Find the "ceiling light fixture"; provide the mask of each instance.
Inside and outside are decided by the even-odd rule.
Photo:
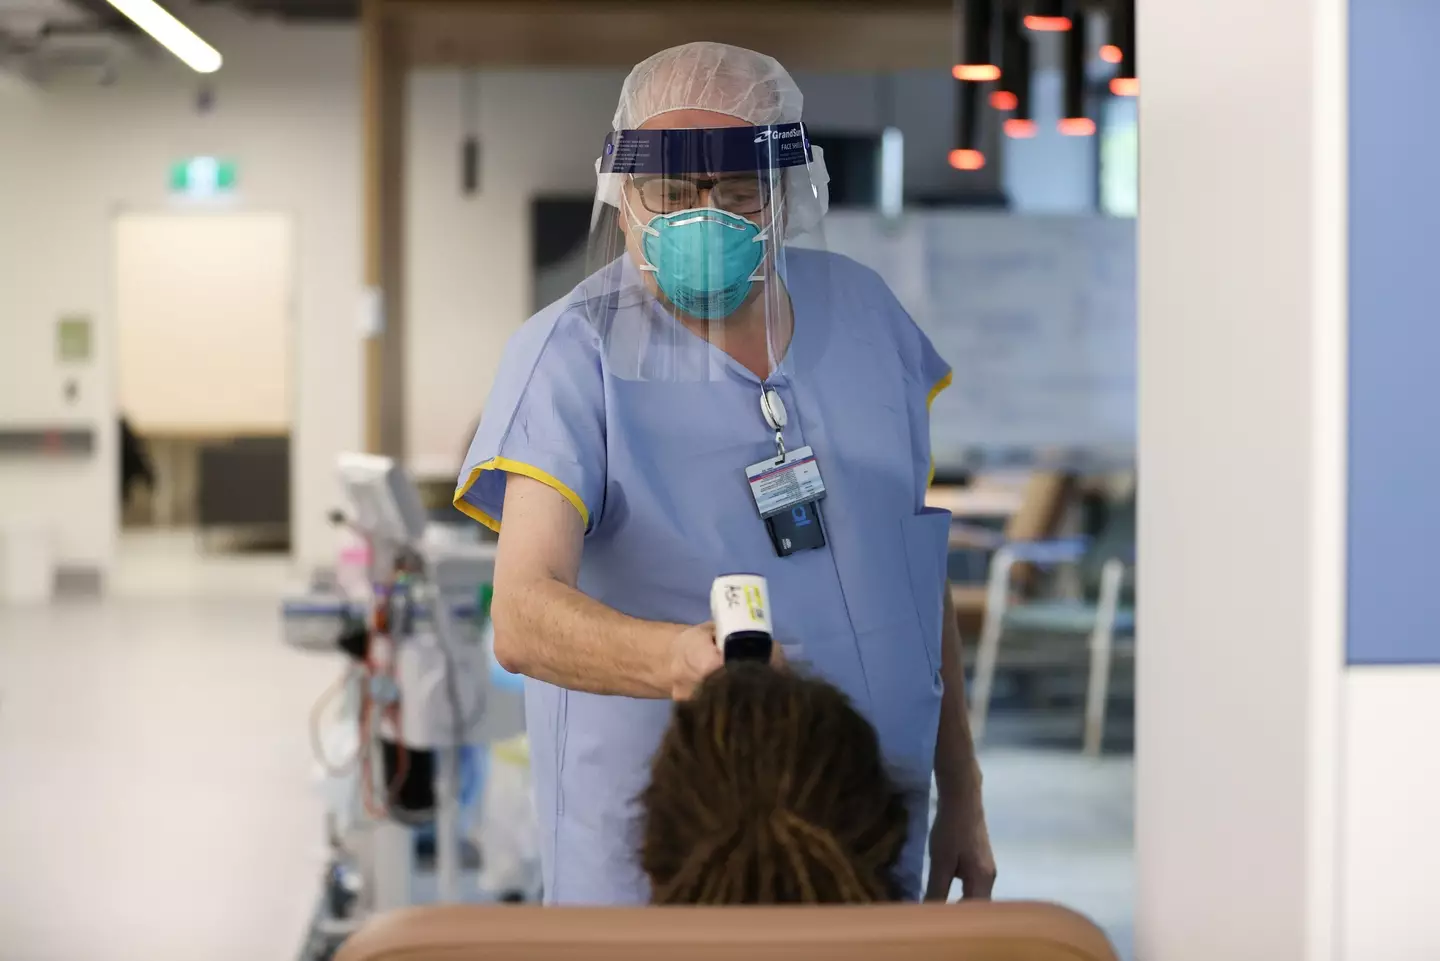
[[[1006,52],[1005,69],[1009,87],[1015,98],[1015,104],[1009,117],[1004,121],[1003,128],[1006,135],[1013,138],[1022,139],[1035,136],[1037,127],[1032,115],[1031,89],[1032,47],[1030,39],[1021,33],[1016,35],[1013,52]]]
[[[1133,97],[1138,95],[1139,87],[1136,70],[1135,11],[1134,0],[1119,0],[1111,21],[1111,37],[1120,49],[1119,65],[1115,77],[1110,80],[1110,89],[1115,95]]]
[[[1062,134],[1074,136],[1086,136],[1094,134],[1096,129],[1094,121],[1087,116],[1085,108],[1085,72],[1087,48],[1086,18],[1080,15],[1064,37],[1063,74],[1063,112],[1057,128]]]
[[[985,155],[978,147],[978,132],[980,83],[961,80],[956,83],[955,149],[951,150],[948,156],[949,165],[958,170],[969,171],[979,170],[985,166]]]
[[[1036,32],[1063,32],[1071,29],[1072,21],[1067,9],[1065,0],[1032,0],[1028,12],[1023,21],[1026,28]]]
[[[1016,49],[1019,43],[1025,42],[1020,30],[1020,16],[1018,10],[1012,5],[1008,5],[1001,10],[999,26],[999,57],[1001,73],[996,89],[992,90],[990,97],[991,106],[998,110],[1005,111],[1014,110],[1018,98],[1014,92],[1013,80],[1019,65]]]
[[[203,74],[213,73],[221,67],[223,60],[219,52],[153,0],[107,0],[110,4],[193,70]]]
[[[957,61],[951,71],[956,80],[991,81],[1001,77],[1001,69],[991,51],[993,30],[994,0],[956,0],[954,18],[958,32]]]

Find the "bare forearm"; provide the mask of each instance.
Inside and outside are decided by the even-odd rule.
[[[671,692],[668,673],[671,641],[683,627],[628,617],[557,580],[539,578],[497,588],[495,612],[496,656],[508,670],[574,690],[642,698],[668,698]]]
[[[936,783],[942,795],[964,796],[972,794],[979,799],[980,773],[969,725],[965,691],[962,641],[947,582],[945,589],[943,613],[941,674],[944,688],[935,757]]]

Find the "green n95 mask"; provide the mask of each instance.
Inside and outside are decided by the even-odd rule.
[[[641,245],[646,263],[640,268],[654,273],[659,290],[680,310],[696,318],[715,321],[734,313],[744,302],[754,281],[764,279],[760,268],[765,254],[765,231],[745,218],[711,206],[656,215],[646,224],[635,223],[644,233]]]

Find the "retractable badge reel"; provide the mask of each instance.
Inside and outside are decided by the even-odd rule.
[[[765,421],[775,433],[776,457],[746,467],[746,474],[754,500],[778,556],[784,557],[799,551],[823,548],[826,544],[820,512],[820,501],[825,497],[825,488],[813,450],[808,445],[787,452],[784,442],[784,428],[787,422],[787,413],[779,392],[767,387],[761,390],[760,407]]]

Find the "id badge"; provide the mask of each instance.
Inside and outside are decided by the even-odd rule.
[[[752,496],[778,556],[785,556],[800,551],[824,547],[826,543],[819,504],[825,495],[825,486],[812,448],[806,446],[787,452],[782,458],[771,458],[745,468]]]

